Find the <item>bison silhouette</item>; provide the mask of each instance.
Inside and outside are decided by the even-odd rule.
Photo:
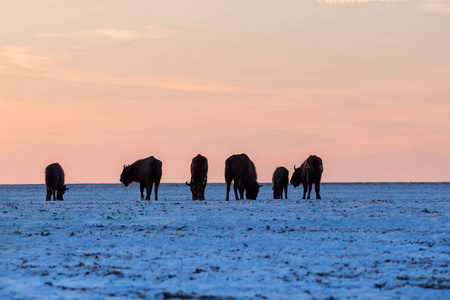
[[[232,180],[234,182],[233,186],[236,200],[244,199],[244,190],[246,193],[246,198],[250,200],[256,200],[259,190],[259,188],[263,186],[258,184],[256,170],[254,164],[246,154],[240,154],[236,155],[233,155],[228,158],[225,163],[225,179],[227,187],[226,201],[229,201],[229,194]],[[238,195],[238,189],[239,193],[240,197]]]
[[[276,199],[283,199],[283,190],[285,195],[285,199],[289,199],[287,194],[288,190],[289,178],[289,171],[284,167],[279,167],[275,169],[275,170],[272,177],[273,193],[273,198]]]
[[[63,170],[59,163],[52,163],[45,168],[45,181],[47,192],[46,201],[50,201],[52,196],[54,201],[57,200],[64,200],[63,198],[64,192],[70,189],[65,186],[65,175]]]
[[[310,199],[310,196],[313,184],[315,185],[316,199],[321,199],[320,192],[320,183],[323,171],[323,167],[322,160],[320,157],[314,155],[310,155],[302,164],[299,168],[294,167],[294,172],[292,176],[290,181],[294,188],[298,187],[301,184],[303,184],[303,199],[305,199],[307,191],[308,191],[307,199]]]
[[[153,184],[155,184],[155,200],[158,200],[158,190],[160,182],[162,175],[162,162],[152,156],[142,159],[137,161],[130,165],[124,165],[123,170],[121,174],[120,181],[126,187],[133,183],[139,183],[140,187],[141,199],[145,198],[144,197],[144,189],[146,189],[146,195],[145,200],[150,200],[150,196],[153,188]]]
[[[190,188],[192,195],[192,200],[205,200],[205,195],[204,197],[205,190],[207,183],[208,163],[207,158],[199,154],[193,158],[190,166],[191,178],[190,182],[185,182]]]

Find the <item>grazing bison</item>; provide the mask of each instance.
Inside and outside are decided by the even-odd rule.
[[[153,186],[155,183],[155,200],[158,200],[158,190],[162,174],[162,162],[152,156],[147,158],[139,160],[134,163],[130,165],[124,165],[124,167],[120,178],[120,182],[126,187],[132,183],[140,183],[141,200],[144,198],[144,187],[147,191],[145,200],[150,200],[150,197]]]
[[[192,195],[192,200],[205,200],[204,194],[207,182],[208,163],[207,158],[199,154],[193,158],[191,164],[190,168],[191,174],[191,179],[189,183],[187,181],[186,183],[190,188]]]
[[[234,191],[236,200],[244,199],[244,189],[246,192],[246,198],[252,200],[256,200],[259,190],[262,185],[259,185],[257,181],[257,176],[255,167],[253,163],[246,154],[241,154],[239,155],[233,155],[228,158],[225,163],[225,177],[227,188],[226,201],[229,201],[229,196],[231,181],[234,180]],[[238,197],[238,189],[241,197]]]
[[[46,201],[50,201],[53,194],[53,200],[64,200],[63,195],[67,189],[69,190],[64,183],[65,181],[65,175],[63,170],[59,163],[54,163],[47,166],[45,170],[45,181],[47,192]],[[56,197],[54,196],[56,192]]]
[[[287,193],[288,189],[289,177],[289,171],[284,167],[280,167],[276,168],[273,174],[272,180],[273,188],[273,198],[276,199],[283,199],[283,190],[285,194],[285,199],[288,199]]]
[[[323,171],[322,159],[314,155],[310,155],[303,163],[299,168],[294,167],[294,172],[292,176],[290,181],[294,188],[303,183],[303,190],[304,188],[303,197],[304,200],[306,195],[308,189],[308,194],[307,199],[310,199],[310,196],[312,188],[312,184],[315,184],[316,199],[321,199],[320,192],[320,183]]]

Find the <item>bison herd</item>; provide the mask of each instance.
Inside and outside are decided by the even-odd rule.
[[[257,181],[257,175],[255,165],[246,154],[237,154],[229,157],[225,162],[226,201],[229,201],[229,195],[231,187],[231,183],[233,180],[233,188],[236,200],[244,199],[244,191],[246,199],[253,200],[257,198],[261,186]],[[154,184],[155,200],[158,200],[158,190],[162,175],[162,162],[151,155],[150,157],[138,160],[130,165],[124,165],[120,178],[120,182],[126,187],[132,183],[136,183],[140,185],[141,198],[144,199],[144,190],[146,190],[145,200],[149,200]],[[315,187],[316,199],[321,199],[320,192],[320,183],[323,171],[322,159],[314,155],[310,155],[298,168],[294,165],[294,172],[291,178],[290,182],[295,188],[302,184],[303,186],[303,199],[310,198],[313,183]],[[207,158],[199,154],[193,158],[190,166],[191,176],[190,181],[185,183],[190,187],[192,195],[192,200],[205,200],[205,189],[207,184],[208,162]],[[61,166],[57,163],[53,163],[46,167],[45,172],[45,181],[47,192],[46,200],[50,201],[53,194],[53,200],[63,200],[63,195],[68,189],[64,182],[64,172]],[[272,178],[273,199],[279,199],[288,198],[289,171],[284,167],[279,167],[275,169]]]

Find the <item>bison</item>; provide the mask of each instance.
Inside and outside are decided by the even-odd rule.
[[[322,159],[314,155],[310,155],[303,163],[299,168],[294,167],[294,172],[292,176],[290,181],[294,188],[303,183],[303,199],[305,199],[306,193],[308,191],[307,199],[310,199],[310,196],[313,184],[315,185],[316,199],[321,199],[320,192],[320,183],[323,171]]]
[[[59,163],[55,163],[48,165],[45,169],[45,181],[47,192],[46,201],[50,201],[53,194],[53,200],[63,200],[63,194],[70,189],[66,187],[65,182],[65,175],[63,170]],[[55,196],[56,193],[56,198]]]
[[[153,188],[153,184],[155,184],[155,200],[158,200],[158,190],[162,174],[162,162],[152,156],[142,159],[137,161],[130,165],[124,165],[124,167],[120,178],[120,182],[126,187],[132,183],[140,183],[141,200],[144,198],[144,189],[147,189],[145,200],[150,200],[150,196]]]
[[[283,199],[283,190],[285,194],[285,199],[288,199],[287,193],[288,189],[289,177],[289,171],[284,167],[279,167],[275,169],[275,170],[272,177],[273,191],[273,198],[276,199]]]
[[[233,155],[228,158],[225,163],[225,179],[227,187],[226,201],[229,201],[229,196],[231,181],[234,180],[234,191],[236,200],[244,199],[244,189],[246,192],[246,198],[252,200],[256,200],[259,190],[259,188],[263,185],[259,185],[257,181],[257,176],[255,167],[253,163],[246,154],[241,154],[237,155]],[[239,190],[240,196],[239,198],[237,191]]]
[[[193,158],[191,164],[190,168],[191,174],[191,178],[190,182],[185,182],[190,188],[192,195],[192,200],[206,200],[204,195],[207,182],[208,163],[207,158],[199,154]]]

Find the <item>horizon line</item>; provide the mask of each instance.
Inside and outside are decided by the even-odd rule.
[[[331,181],[327,182],[321,182],[321,184],[370,184],[397,183],[414,183],[418,184],[429,183],[450,183],[450,181]],[[64,183],[67,185],[100,185],[104,184],[111,185],[124,185],[120,183],[110,182],[104,182],[102,183]],[[45,185],[45,183],[0,183],[0,186],[25,185]],[[161,182],[160,185],[165,184],[185,184],[185,182]],[[224,182],[208,182],[208,184],[227,184]],[[272,182],[259,182],[262,184],[268,184],[272,185]],[[132,185],[139,185],[134,183]]]

